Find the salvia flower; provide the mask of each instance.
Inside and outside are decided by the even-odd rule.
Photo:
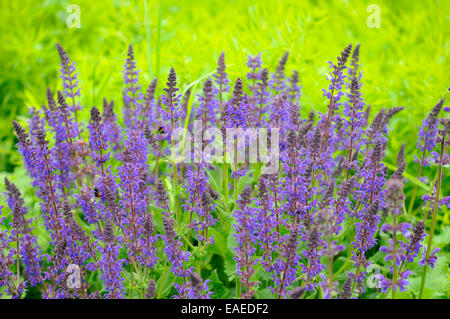
[[[281,258],[276,261],[274,265],[275,273],[278,275],[274,277],[274,281],[276,286],[273,290],[277,293],[279,297],[286,297],[286,291],[288,287],[290,287],[296,278],[295,277],[297,269],[298,262],[300,258],[297,252],[297,248],[298,242],[299,230],[297,226],[296,228],[292,229],[290,234],[286,242],[281,247]]]
[[[138,83],[139,77],[139,71],[136,66],[136,62],[134,56],[134,51],[132,45],[129,45],[128,50],[127,56],[123,71],[124,75],[124,81],[125,87],[123,93],[125,107],[124,110],[124,121],[127,127],[132,128],[137,123],[136,114],[140,114],[142,107],[142,103],[143,95],[140,91],[141,87]]]
[[[18,148],[30,179],[34,201],[29,202],[9,179],[5,179],[5,204],[0,221],[0,293],[11,298],[31,297],[40,292],[43,298],[119,298],[140,296],[151,299],[163,297],[203,299],[228,295],[231,287],[235,288],[236,297],[250,298],[270,295],[275,298],[357,298],[365,291],[365,280],[374,261],[381,262],[381,274],[377,275],[384,293],[404,291],[415,276],[416,258],[420,265],[437,267],[438,248],[434,247],[429,233],[429,248],[424,249],[425,222],[410,214],[403,217],[405,194],[409,194],[404,144],[397,155],[397,167],[391,176],[383,159],[386,153],[391,158],[388,136],[390,119],[404,107],[382,108],[369,122],[370,108],[361,95],[360,47],[346,46],[335,62],[329,62],[329,83],[324,91],[327,113],[305,112],[300,104],[301,90],[299,71],[287,72],[288,53],[284,54],[273,73],[263,66],[260,54],[248,56],[248,73],[236,78],[231,88],[224,53],[220,55],[216,72],[205,80],[198,95],[194,95],[195,86],[189,86],[180,94],[181,87],[174,69],[170,70],[166,84],[159,95],[156,78],[142,90],[133,48],[129,46],[124,68],[123,119],[115,113],[114,101],[104,98],[102,112],[95,106],[91,108],[87,123],[77,120],[82,101],[75,66],[60,45],[62,89],[59,93],[47,89],[47,100],[42,108],[31,108],[29,121],[13,122]],[[441,110],[448,111],[441,100],[431,111],[420,130],[418,146],[422,152],[421,167],[435,162],[440,170],[450,162],[448,154],[450,120],[440,117]],[[271,127],[269,134],[270,145],[257,143],[257,156],[279,147],[279,156],[270,158],[279,170],[271,175],[260,170],[269,166],[242,162],[237,157],[251,149],[256,139],[247,137],[257,129]],[[219,140],[224,134],[227,139],[226,149],[236,152],[230,157],[235,199],[231,202],[228,181],[230,165],[210,160],[214,154],[204,154],[211,143]],[[422,200],[425,207],[423,220],[431,205],[434,214],[450,202],[439,182],[446,177],[443,173]],[[185,127],[185,151],[194,149],[194,162],[176,163],[168,157],[179,127]],[[73,287],[69,270],[79,269],[80,287]],[[207,136],[215,126],[219,126],[221,136]],[[279,145],[273,144],[275,129],[279,129]],[[194,148],[188,134],[194,128]],[[219,270],[211,273],[211,264]],[[93,285],[92,278],[100,280]]]
[[[440,248],[436,248],[430,253],[428,257],[426,257],[427,255],[427,250],[425,246],[424,248],[423,257],[419,262],[420,265],[422,266],[429,265],[433,269],[438,259],[437,255],[436,255],[440,250]]]
[[[258,226],[256,218],[256,211],[253,207],[249,207],[251,200],[251,186],[247,185],[242,192],[239,199],[239,207],[233,214],[235,221],[234,228],[236,233],[234,235],[237,246],[232,249],[237,253],[233,258],[236,262],[236,272],[240,279],[244,290],[243,298],[251,298],[254,293],[253,289],[256,283],[251,281],[250,278],[254,272],[253,264],[256,264],[256,259],[254,256],[256,249],[254,242],[257,240],[256,233]]]
[[[218,62],[217,71],[213,76],[217,85],[217,93],[219,97],[220,105],[221,107],[222,105],[222,101],[223,97],[222,94],[228,92],[229,89],[228,84],[229,81],[228,78],[226,71],[225,57],[225,53],[223,51],[218,58]]]
[[[147,289],[147,290],[144,296],[148,299],[154,299],[152,298],[156,297],[156,284],[154,280],[152,278],[149,282]]]
[[[279,61],[275,72],[272,77],[272,79],[270,83],[271,87],[276,93],[276,94],[280,94],[285,88],[284,77],[285,79],[285,67],[289,56],[289,52],[286,52]]]
[[[97,166],[101,166],[107,161],[109,157],[109,153],[107,151],[107,140],[106,135],[104,129],[104,125],[99,111],[96,107],[92,107],[90,114],[91,115],[90,122],[88,128],[90,135],[89,139],[91,148],[94,152],[92,154]]]
[[[385,293],[389,290],[387,289],[392,289],[395,291],[406,291],[406,287],[407,287],[409,283],[407,280],[411,273],[411,271],[407,270],[403,270],[399,275],[396,282],[393,282],[393,280],[386,277],[380,274],[376,276],[375,274],[376,278],[380,280],[381,290],[384,294]]]
[[[61,46],[58,42],[57,47],[58,51],[61,61],[61,67],[60,71],[62,80],[63,80],[64,92],[65,97],[72,100],[71,111],[76,113],[77,111],[81,109],[80,103],[76,101],[76,97],[81,98],[78,78],[78,74],[75,67],[75,62],[71,61],[65,50]]]
[[[176,74],[174,68],[171,68],[166,85],[168,86],[163,90],[167,93],[162,96],[162,103],[167,107],[164,109],[162,109],[162,119],[167,122],[169,122],[169,136],[175,128],[181,118],[185,115],[180,104],[180,95],[177,95],[177,91],[180,89],[176,87],[177,83],[177,79]]]
[[[112,299],[124,297],[124,288],[123,283],[124,279],[121,275],[123,261],[119,257],[120,246],[117,242],[117,239],[114,233],[114,226],[111,220],[107,219],[105,223],[103,235],[104,246],[99,245],[98,248],[103,258],[99,263],[103,279],[107,293],[104,297]]]
[[[219,101],[214,97],[213,86],[213,82],[209,77],[205,82],[203,88],[203,95],[198,95],[199,105],[195,107],[196,113],[196,118],[202,121],[202,129],[206,131],[207,127],[215,125],[216,121],[216,114],[219,109]]]
[[[164,214],[162,219],[164,230],[165,235],[162,237],[165,243],[164,250],[168,259],[171,264],[171,270],[175,276],[182,278],[185,284],[183,285],[176,285],[179,295],[182,296],[186,294],[186,280],[190,273],[190,269],[186,268],[185,264],[189,259],[191,255],[189,252],[182,250],[182,244],[178,237],[174,228],[174,221],[173,217],[168,214]]]
[[[426,118],[423,122],[419,132],[419,137],[417,147],[422,151],[427,151],[429,152],[433,150],[435,146],[435,140],[437,133],[438,120],[438,116],[442,108],[444,101],[442,98],[430,112]]]
[[[351,299],[352,295],[352,277],[353,276],[349,275],[348,276],[342,287],[342,292],[340,296],[341,299]]]
[[[114,111],[114,101],[108,102],[105,98],[103,101],[103,114],[102,118],[103,120],[104,132],[111,147],[115,152],[119,148],[121,140],[121,135],[120,128],[117,123],[117,117]]]
[[[203,281],[199,274],[195,273],[196,272],[191,272],[189,278],[190,276],[190,285],[186,290],[187,294],[187,298],[192,299],[210,299],[212,292],[210,292],[208,286],[209,280],[207,280]]]

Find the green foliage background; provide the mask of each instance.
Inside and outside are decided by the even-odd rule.
[[[22,1],[0,0],[0,177],[7,176],[30,198],[33,193],[23,169],[21,159],[14,146],[16,142],[11,123],[13,119],[25,120],[30,106],[38,107],[45,102],[46,87],[61,89],[61,82],[58,77],[59,59],[56,48],[57,41],[62,45],[76,64],[81,84],[85,119],[91,106],[101,104],[102,98],[115,99],[117,110],[121,108],[122,70],[128,44],[133,44],[138,65],[141,70],[141,84],[146,86],[153,77],[158,77],[160,91],[171,66],[176,69],[182,90],[192,86],[198,90],[201,79],[214,70],[220,52],[225,51],[229,74],[232,80],[247,73],[245,63],[248,55],[261,52],[264,64],[274,71],[278,59],[289,50],[288,75],[294,69],[298,70],[303,88],[301,103],[303,115],[312,110],[324,110],[326,106],[321,89],[327,86],[328,61],[334,59],[348,43],[361,44],[363,95],[365,102],[372,105],[372,115],[383,107],[406,106],[405,110],[391,120],[391,130],[386,162],[395,164],[395,155],[402,143],[406,143],[407,173],[416,176],[417,166],[413,162],[418,126],[429,111],[442,97],[449,99],[450,71],[450,0],[388,1],[375,0],[353,1],[337,0],[323,1],[254,1],[245,0],[227,1],[199,0],[185,1],[163,0],[158,1],[54,0],[37,1],[29,0]],[[450,226],[448,210],[439,216],[438,239],[443,250],[440,256],[448,256]],[[80,7],[81,28],[69,28],[67,24],[69,4],[76,4]],[[366,21],[372,12],[366,12],[370,4],[380,5],[381,28],[369,28]],[[444,169],[443,195],[449,195],[448,168]],[[438,268],[449,269],[444,257]],[[425,175],[433,176],[435,168],[425,171]],[[412,188],[410,183],[406,187],[407,197]],[[29,198],[29,205],[36,205]]]

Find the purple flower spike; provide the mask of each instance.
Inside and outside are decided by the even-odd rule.
[[[60,71],[63,82],[64,89],[63,93],[66,98],[71,100],[72,103],[70,107],[70,111],[75,113],[81,109],[79,101],[77,103],[76,97],[81,98],[78,78],[78,73],[76,72],[75,63],[71,61],[69,57],[65,51],[58,42],[57,47],[58,51],[61,61],[61,67]]]
[[[134,56],[134,52],[131,43],[128,48],[128,52],[123,72],[124,74],[124,81],[125,87],[123,91],[124,102],[125,106],[124,111],[124,122],[128,128],[133,128],[136,124],[137,120],[136,115],[141,113],[143,105],[142,104],[143,96],[140,91],[141,87],[138,83],[139,75],[139,71],[136,66],[136,62]]]
[[[417,147],[422,151],[427,151],[429,152],[433,150],[435,146],[435,141],[437,133],[438,120],[438,116],[442,108],[445,99],[441,99],[431,111],[423,122],[422,126],[420,127],[419,136]]]

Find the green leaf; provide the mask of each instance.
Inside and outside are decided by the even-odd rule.
[[[266,288],[261,290],[256,293],[256,298],[259,299],[274,299],[276,297],[271,291],[269,288]]]
[[[236,277],[235,270],[236,272],[236,268],[235,261],[230,257],[225,260],[224,271],[227,276],[229,281],[233,281]]]
[[[450,242],[450,226],[445,226],[439,235],[434,236],[433,241],[433,243],[440,247],[443,247],[449,244]]]
[[[221,256],[222,256],[225,260],[228,253],[228,251],[227,242],[223,233],[218,231],[214,228],[210,228],[210,234],[215,237],[214,238],[214,243],[216,244],[209,246],[211,250],[215,252]]]
[[[164,233],[164,230],[162,222],[162,215],[163,209],[160,208],[154,205],[150,205],[150,209],[152,214],[153,214],[154,222],[156,230],[160,233]]]
[[[401,292],[397,293],[396,298],[399,299],[415,299],[411,292],[409,291],[403,291],[405,292]]]
[[[246,175],[239,178],[237,187],[238,193],[239,194],[242,192],[245,186],[252,183],[252,179],[250,176],[254,171],[254,169],[250,169],[246,174]]]
[[[237,233],[233,230],[235,229],[231,229],[229,233],[228,232],[227,242],[227,246],[230,251],[231,251],[234,249],[232,248],[237,246],[237,245],[235,236],[233,236]]]
[[[225,272],[228,276],[230,281],[234,279],[235,277],[236,264],[233,258],[234,252],[232,247],[236,247],[236,241],[234,236],[232,235],[235,233],[234,230],[230,230],[229,235],[228,233],[227,244],[228,250],[230,253],[226,255],[225,262]]]
[[[210,286],[210,291],[214,292],[213,298],[216,299],[225,299],[229,297],[230,293],[229,289],[226,288],[226,287],[220,280],[217,273],[217,270],[215,270],[210,274],[209,278],[210,282],[209,288]]]
[[[438,260],[433,268],[428,268],[423,298],[435,298],[439,297],[444,296],[448,293],[449,286],[448,279],[448,262],[446,257],[441,255],[438,252]],[[411,278],[410,283],[410,288],[416,296],[418,295],[422,278],[422,271],[415,278]],[[423,272],[423,266],[422,269]]]
[[[218,191],[220,193],[222,190],[221,184],[220,170],[218,169],[216,170],[207,170],[208,178],[209,176],[209,181],[214,190]]]
[[[226,202],[226,194],[224,194],[223,184],[222,177],[220,173],[222,169],[221,167],[221,169],[213,170],[208,170],[207,172],[209,179],[209,181],[213,189],[219,194],[220,200],[220,207],[224,207],[225,211],[230,204],[231,202],[230,198],[228,202]]]

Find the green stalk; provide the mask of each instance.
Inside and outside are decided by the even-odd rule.
[[[229,207],[228,204],[229,200],[229,196],[228,183],[229,183],[228,178],[228,165],[225,161],[223,164],[224,183],[223,187],[224,187],[223,191],[224,193],[226,206],[226,210],[229,211]]]
[[[177,164],[174,153],[175,149],[174,141],[175,140],[171,139],[172,147],[172,161],[173,173],[174,193],[174,201],[176,220],[178,224],[180,221],[180,212],[178,200],[178,179]],[[173,127],[174,126],[172,122],[172,129]]]
[[[187,245],[188,246],[192,248],[192,249],[196,249],[195,248],[189,240],[184,234],[181,229],[177,221],[176,220],[174,224],[180,234],[180,235],[185,241]]]
[[[162,290],[164,284],[165,278],[167,271],[167,258],[165,258],[164,266],[163,269],[163,273],[162,273],[159,285],[159,291],[158,289],[157,299],[159,299],[161,298]]]
[[[434,205],[432,215],[432,222],[427,244],[427,250],[425,258],[425,262],[429,257],[431,252],[432,246],[432,242],[435,228],[436,224],[437,211],[440,193],[441,188],[442,176],[442,163],[444,151],[445,138],[442,136],[441,147],[440,158],[440,162],[438,168],[438,173],[437,188],[434,201]],[[427,271],[427,263],[425,263],[424,269],[422,277],[419,295],[419,299],[422,299],[425,286]]]
[[[178,177],[176,163],[174,163],[173,166],[173,177],[175,193],[174,196],[174,200],[176,219],[178,223],[179,221],[179,214],[178,195]]]
[[[356,285],[356,281],[354,279],[351,292],[351,295],[353,295]],[[356,271],[355,278],[357,278],[359,274],[360,270],[360,264],[358,264]]]
[[[397,239],[396,232],[396,217],[394,214],[393,219],[393,253],[394,257],[393,270],[393,283],[395,286],[397,278],[396,277],[396,262],[395,258],[396,252],[396,243]],[[392,289],[392,299],[396,299],[396,290],[394,289]]]
[[[236,275],[236,295],[237,299],[240,299],[241,294],[240,281],[238,277]]]
[[[237,206],[237,200],[238,194],[237,196],[238,190],[237,191],[238,181],[238,177],[237,173],[233,179],[234,193],[234,208],[238,207]],[[237,137],[234,137],[235,141],[234,142],[234,169],[236,173],[238,171],[237,158]]]
[[[349,253],[346,261],[336,273],[335,275],[336,277],[341,273],[342,273],[345,268],[346,270],[346,268],[351,262],[351,258],[353,254],[352,253],[352,249],[349,248]]]
[[[134,278],[133,274],[134,274],[132,267],[131,268],[131,276],[130,287],[129,294],[128,298],[130,299],[132,297],[132,293],[134,284]]]
[[[17,246],[17,287],[19,287],[20,281],[20,252],[19,254],[20,249],[19,232],[18,232],[16,236],[17,238],[16,242]]]
[[[233,180],[234,184],[234,204],[236,208],[237,206],[237,201],[238,193],[237,195],[238,191],[238,186],[237,188],[238,182],[237,178],[236,176]]]
[[[135,259],[132,256],[131,258],[132,262],[131,273],[131,281],[130,286],[131,286],[129,294],[129,298],[132,297],[132,293],[134,289],[134,274],[133,267],[134,269],[141,280],[142,282],[142,275],[140,271],[137,266]]]
[[[331,250],[331,244],[329,244],[328,247],[328,259],[329,277],[329,285],[330,291],[332,290],[333,286],[333,258]],[[331,235],[329,238],[329,243],[331,243]]]
[[[142,282],[143,284],[142,289],[140,291],[141,298],[144,299],[144,296],[146,287],[145,285],[148,274],[148,269],[150,268],[145,268],[145,270]]]

